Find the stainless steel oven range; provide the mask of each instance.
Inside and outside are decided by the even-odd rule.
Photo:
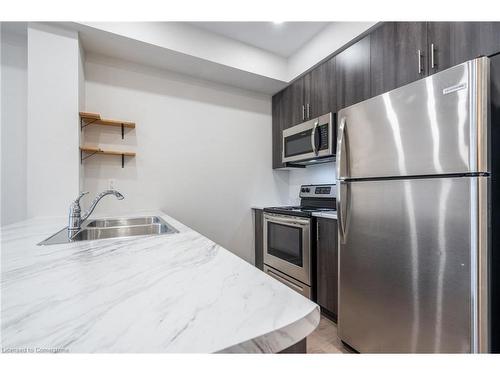
[[[335,210],[336,203],[335,196],[336,192],[335,185],[303,185],[300,190],[301,206],[271,207],[264,209],[263,235],[264,249],[264,271],[308,298],[312,298],[314,287],[313,279],[314,245],[313,240],[314,236],[313,213],[320,211],[330,211]]]

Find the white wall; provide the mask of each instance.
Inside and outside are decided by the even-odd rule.
[[[335,183],[336,176],[335,171],[335,163],[331,162],[329,163],[308,166],[307,168],[294,170],[289,171],[289,196],[290,204],[294,205],[299,204],[299,190],[301,185],[306,184],[331,184]]]
[[[292,80],[344,45],[376,24],[376,22],[334,22],[325,28],[314,37],[298,51],[288,59],[288,79]]]
[[[122,170],[120,157],[97,155],[85,161],[85,189],[94,194],[108,188],[108,179],[116,179],[116,188],[125,195],[125,200],[118,201],[112,197],[106,197],[96,211],[112,215],[139,209],[161,209],[252,263],[254,257],[252,219],[250,207],[255,203],[284,204],[288,202],[288,173],[271,169],[271,97],[198,80],[160,70],[118,60],[88,54],[85,67],[86,87],[86,110],[100,112],[102,116],[133,121],[137,124],[136,130],[127,132],[122,142],[119,128],[87,127],[85,131],[85,143],[110,147],[137,150],[136,158],[128,158]]]
[[[27,53],[26,30],[13,32],[6,29],[6,24],[3,22],[1,36],[1,124],[1,213],[0,224],[5,225],[17,221],[25,219],[27,214],[26,195],[26,154],[27,150],[26,143],[27,125],[26,121],[27,93]]]
[[[79,46],[77,33],[45,24],[30,24],[28,26],[28,75],[27,160],[27,204],[28,216],[58,216],[66,214],[70,202],[77,195],[79,188],[79,119],[78,115],[79,103],[79,77],[78,70]]]
[[[79,111],[85,111],[85,104],[86,100],[85,93],[85,52],[82,45],[79,40],[79,47],[78,70],[78,107]],[[84,192],[84,168],[82,163],[79,163],[78,167],[79,169],[79,190]],[[82,144],[82,132],[78,130],[79,144]]]

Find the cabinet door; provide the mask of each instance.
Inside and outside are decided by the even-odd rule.
[[[283,97],[283,91],[281,91],[273,96],[272,101],[272,131],[271,135],[272,139],[273,157],[273,169],[280,168],[282,167],[281,158],[281,148],[282,148],[280,140],[281,136],[281,108]]]
[[[417,80],[426,76],[427,62],[425,55],[427,52],[427,26],[425,22],[387,22],[375,30],[370,34],[371,56],[371,96],[375,96]]]
[[[263,210],[259,209],[254,209],[254,222],[255,228],[254,226],[255,238],[255,266],[261,270],[263,270]]]
[[[305,93],[308,118],[314,118],[330,112],[335,112],[336,108],[336,95],[335,72],[335,56],[314,69],[307,75],[308,79],[306,83],[306,95]]]
[[[291,115],[291,123],[285,126],[285,128],[301,123],[305,121],[305,99],[304,95],[305,89],[305,84],[306,80],[304,76],[295,81],[289,86],[284,90],[290,90],[290,104],[286,109],[290,111]]]
[[[336,74],[337,110],[341,109],[366,99],[370,97],[370,34],[337,55],[335,64]]]
[[[448,68],[454,65],[453,62],[452,52],[454,41],[452,41],[452,28],[453,22],[428,22],[427,26],[428,30],[429,62],[428,74],[430,75]]]
[[[337,221],[332,219],[317,218],[317,223],[317,303],[322,307],[332,313],[336,316],[338,308],[338,262],[337,239]]]
[[[435,73],[479,56],[489,56],[494,54],[500,52],[500,22],[428,22],[429,68],[429,74]]]
[[[283,125],[286,120],[284,110],[284,90],[272,96],[272,165],[274,170],[275,169],[281,168],[285,165],[282,162],[282,135]]]

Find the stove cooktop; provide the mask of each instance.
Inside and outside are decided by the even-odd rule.
[[[301,185],[299,196],[301,199],[300,206],[293,206],[271,207],[264,208],[265,212],[294,216],[311,217],[313,212],[331,211],[335,211],[336,194],[335,193],[335,185],[331,184],[324,184],[320,185]]]

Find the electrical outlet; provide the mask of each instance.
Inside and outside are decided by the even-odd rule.
[[[113,190],[116,189],[116,180],[114,179],[110,179],[109,178],[108,183],[109,190]]]

